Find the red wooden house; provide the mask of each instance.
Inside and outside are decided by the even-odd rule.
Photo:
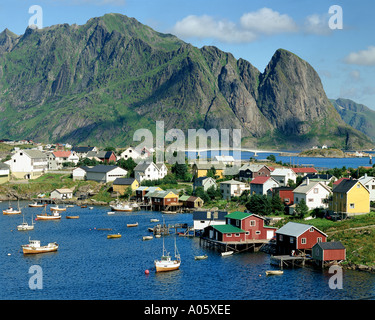
[[[330,242],[319,242],[314,245],[312,249],[312,258],[317,261],[319,261],[323,263],[329,261],[341,261],[346,259],[346,250],[344,245],[339,241],[334,241]]]
[[[293,190],[295,190],[291,187],[277,187],[272,189],[273,195],[278,195],[281,199],[284,204],[285,205],[289,206],[294,204],[294,195]]]
[[[306,252],[311,250],[314,245],[319,242],[327,242],[327,235],[315,227],[310,225],[292,222],[288,222],[288,223],[278,230],[276,232],[276,253],[280,255],[285,254],[290,254],[293,252],[298,253],[298,250]]]
[[[224,242],[243,242],[257,240],[268,240],[274,237],[277,228],[267,226],[265,223],[265,218],[255,214],[236,211],[225,216],[226,220],[226,225],[218,225],[206,227],[203,235],[213,240]]]

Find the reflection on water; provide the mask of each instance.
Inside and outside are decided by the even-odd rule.
[[[161,238],[155,238],[149,241],[142,241],[142,237],[149,234],[148,229],[156,224],[150,222],[150,218],[165,219],[167,223],[184,222],[192,224],[192,214],[163,215],[159,212],[116,213],[115,215],[107,215],[108,208],[96,207],[92,210],[76,207],[68,209],[67,215],[80,215],[80,219],[74,220],[65,219],[65,213],[61,221],[37,221],[34,230],[29,232],[18,232],[15,227],[22,221],[22,216],[0,216],[0,287],[0,299],[32,299],[99,300],[103,299],[142,300],[265,300],[294,299],[301,300],[372,299],[375,295],[375,276],[369,273],[347,270],[343,271],[343,290],[333,290],[328,287],[330,276],[329,272],[307,268],[285,269],[282,276],[266,276],[265,271],[276,267],[270,265],[270,256],[263,253],[246,253],[223,257],[218,252],[199,246],[199,239],[180,237],[175,238],[182,261],[180,270],[162,273],[155,273],[154,260],[161,257],[163,243]],[[20,245],[27,243],[30,237],[43,243],[56,241],[60,246],[58,252],[39,255],[23,256]],[[43,272],[43,290],[32,290],[27,286],[31,275],[27,272],[32,265],[41,265]],[[173,255],[175,234],[165,237],[165,246]],[[37,208],[24,208],[25,218],[30,220],[31,215],[37,212]],[[107,239],[107,233],[122,233],[121,239]],[[135,228],[127,228],[126,224],[138,220],[139,226]],[[195,260],[194,256],[208,254],[207,260]],[[101,228],[111,228],[111,231],[97,230]],[[0,208],[8,205],[1,202]],[[149,275],[144,274],[146,269],[150,271]]]

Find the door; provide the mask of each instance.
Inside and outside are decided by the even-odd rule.
[[[272,239],[272,238],[274,235],[274,231],[272,230],[267,230],[267,234],[266,237],[267,235],[267,240]]]

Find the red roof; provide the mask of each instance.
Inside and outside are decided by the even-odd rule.
[[[315,168],[309,167],[304,167],[302,168],[290,168],[296,173],[317,173],[317,170]]]
[[[53,152],[54,156],[57,157],[66,158],[70,156],[71,155],[71,151],[57,151]]]
[[[333,183],[333,185],[338,185],[344,180],[350,180],[350,178],[346,178],[344,177],[342,178],[341,178]]]
[[[271,178],[272,177],[267,177],[259,176],[255,178],[249,183],[252,184],[264,184],[267,180]]]

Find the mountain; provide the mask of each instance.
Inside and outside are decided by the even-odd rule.
[[[186,131],[190,128],[242,129],[243,146],[282,148],[300,148],[320,144],[346,148],[368,147],[373,144],[366,136],[345,123],[327,98],[318,75],[308,63],[287,50],[278,49],[263,73],[244,59],[236,59],[230,54],[211,46],[196,48],[172,35],[159,33],[134,19],[118,14],[107,14],[101,17],[91,19],[84,25],[56,25],[39,30],[27,28],[23,35],[18,36],[6,29],[0,35],[0,108],[2,115],[0,126],[0,137],[13,139],[28,138],[43,142],[68,142],[72,144],[85,144],[126,146],[132,143],[135,130],[145,128],[155,132],[155,120],[165,120],[165,130],[176,128]]]
[[[362,132],[367,136],[375,143],[375,111],[362,104],[359,104],[349,99],[340,98],[335,100],[330,100],[340,115],[343,120],[348,124],[354,128]]]

